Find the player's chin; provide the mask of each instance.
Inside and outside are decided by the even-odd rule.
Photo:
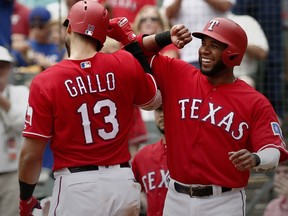
[[[210,76],[211,72],[211,68],[210,67],[206,67],[202,66],[200,68],[201,73],[206,76]]]

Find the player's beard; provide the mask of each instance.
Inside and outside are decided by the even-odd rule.
[[[156,126],[160,133],[164,135],[165,133],[165,129],[157,125]]]
[[[200,70],[203,75],[210,77],[217,77],[223,73],[227,67],[223,62],[222,60],[217,62],[211,70],[203,70],[202,67],[202,63],[200,57],[199,58]]]
[[[67,37],[65,39],[65,45],[67,52],[68,57],[70,57],[71,51],[71,45],[70,47],[71,43],[70,39],[71,38]]]

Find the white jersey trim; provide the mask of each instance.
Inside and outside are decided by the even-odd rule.
[[[32,135],[33,135],[45,138],[51,138],[52,136],[53,135],[48,136],[36,133],[30,132],[23,132],[23,134]]]

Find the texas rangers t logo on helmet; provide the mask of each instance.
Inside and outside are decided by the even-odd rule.
[[[219,23],[219,21],[217,20],[211,20],[210,23],[210,27],[209,25],[208,30],[212,31],[214,26],[218,25]]]

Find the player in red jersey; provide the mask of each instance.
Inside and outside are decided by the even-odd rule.
[[[153,144],[150,144],[144,147],[137,152],[132,162],[132,169],[134,173],[136,180],[141,184],[142,188],[146,195],[147,201],[147,216],[162,215],[168,185],[167,181],[169,173],[167,166],[167,160],[166,145],[164,124],[163,113],[162,107],[160,107],[154,111],[156,127],[157,127],[161,134],[161,139],[157,142]]]
[[[191,40],[191,33],[182,25],[173,26],[170,31],[145,37],[142,36],[138,38],[147,56],[152,56],[150,63],[163,98],[163,106],[167,147],[167,159],[170,178],[164,209],[164,216],[182,215],[205,216],[241,216],[245,215],[245,193],[244,188],[248,182],[250,170],[254,169],[263,171],[275,169],[280,161],[288,160],[288,154],[276,114],[268,99],[244,82],[233,75],[233,68],[241,63],[247,44],[246,34],[240,26],[231,20],[223,18],[216,18],[209,21],[202,32],[194,32],[193,36],[202,40],[202,44],[199,49],[200,70],[183,61],[155,54],[159,50],[171,42],[178,47],[182,47]],[[108,34],[118,40],[125,37],[127,29],[113,24],[113,32]]]
[[[100,4],[91,0],[77,2],[71,9],[64,24],[67,28],[66,33],[66,46],[69,54],[69,58],[49,68],[35,77],[31,83],[29,101],[23,134],[25,139],[21,153],[19,165],[20,203],[20,216],[30,215],[34,207],[39,208],[39,202],[32,195],[41,170],[42,156],[47,140],[51,139],[51,148],[54,155],[54,171],[55,181],[49,213],[53,215],[77,215],[94,216],[113,215],[117,216],[138,215],[140,207],[140,184],[135,182],[133,173],[129,163],[130,157],[128,146],[128,133],[132,121],[133,107],[138,106],[144,109],[154,109],[160,106],[161,98],[153,77],[144,71],[136,59],[128,52],[121,50],[111,54],[97,52],[103,47],[109,23],[108,11]]]

